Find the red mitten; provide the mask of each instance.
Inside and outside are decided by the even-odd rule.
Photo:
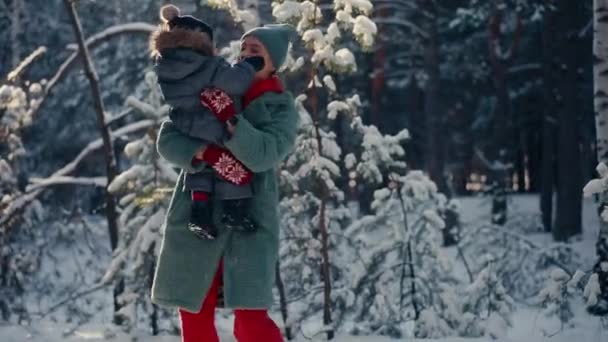
[[[250,183],[254,174],[238,160],[234,156],[229,150],[211,144],[206,147],[203,153],[203,160],[209,164],[222,178],[236,185],[242,185]]]
[[[236,113],[233,101],[227,93],[220,89],[214,88],[207,88],[201,92],[200,97],[200,101],[202,105],[210,109],[210,110],[218,119],[223,122],[233,117]]]

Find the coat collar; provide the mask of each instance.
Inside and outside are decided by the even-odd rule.
[[[282,83],[277,76],[273,76],[266,79],[260,80],[251,85],[247,92],[243,95],[242,102],[244,107],[248,106],[252,101],[261,96],[265,93],[268,92],[282,93],[284,90]]]

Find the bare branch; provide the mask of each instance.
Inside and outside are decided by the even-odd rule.
[[[142,22],[136,22],[125,24],[112,26],[86,39],[85,44],[88,49],[93,49],[105,42],[115,37],[127,34],[149,34],[156,30],[157,26]],[[77,60],[80,51],[75,51],[63,62],[54,75],[46,84],[43,95],[39,103],[34,107],[30,109],[30,115],[35,115],[42,106],[51,92],[55,85],[65,77],[67,73]]]
[[[57,303],[52,306],[45,312],[32,313],[32,315],[36,315],[43,318],[56,310],[62,306],[68,303],[85,296],[108,287],[109,284],[97,284],[92,287],[88,289],[81,292],[70,295],[69,297]]]
[[[106,116],[106,125],[108,126],[112,124],[114,122],[124,117],[132,112],[133,108],[127,108],[127,109],[118,114],[117,114],[113,116]]]
[[[390,18],[379,18],[374,20],[378,24],[385,24],[394,25],[400,27],[404,27],[410,29],[425,39],[429,39],[429,33],[424,30],[417,25],[410,21],[402,19]]]
[[[92,152],[102,147],[102,142],[101,137],[89,143],[79,154],[74,160],[67,164],[62,168],[58,170],[49,177],[54,177],[61,176],[69,174],[76,169],[76,168],[81,161]],[[112,138],[115,139],[119,137],[146,129],[155,125],[157,123],[152,120],[143,120],[128,125],[116,130],[111,133]]]
[[[527,72],[530,71],[538,71],[538,72],[542,71],[542,64],[538,63],[526,63],[528,64],[523,64],[510,67],[508,70],[509,73]]]

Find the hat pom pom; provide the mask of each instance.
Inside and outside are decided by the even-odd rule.
[[[161,6],[160,14],[161,21],[168,22],[177,17],[181,14],[179,8],[173,5],[166,5],[162,7]]]

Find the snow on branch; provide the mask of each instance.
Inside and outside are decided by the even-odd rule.
[[[42,56],[47,50],[45,46],[41,46],[34,51],[26,58],[13,70],[8,74],[7,79],[9,82],[13,82],[17,81],[20,76],[25,70],[28,66],[32,64],[35,60]]]
[[[44,312],[32,313],[32,315],[36,315],[43,318],[54,312],[62,306],[74,301],[79,298],[84,297],[92,293],[105,289],[108,285],[103,283],[99,283],[94,285],[90,288],[77,293],[74,293],[70,295],[65,299],[53,305]]]
[[[508,69],[508,72],[512,74],[520,72],[528,72],[533,71],[540,72],[542,69],[542,65],[539,63],[527,63],[525,64],[513,66]]]
[[[70,173],[75,170],[79,163],[87,156],[92,152],[96,150],[102,146],[102,142],[101,137],[89,143],[79,154],[74,160],[67,164],[62,168],[55,172],[51,177],[55,176],[65,175]],[[115,138],[119,137],[146,129],[156,124],[153,120],[143,120],[122,127],[115,131],[111,132],[111,136]]]
[[[101,187],[105,187],[107,183],[106,178],[102,177],[79,177],[60,176],[56,177],[52,177],[44,179],[38,178],[31,178],[30,180],[33,184],[28,185],[26,189],[28,192],[45,187],[56,185],[63,185],[67,184],[76,185],[89,185]]]
[[[40,188],[34,190],[14,199],[8,207],[2,212],[2,216],[0,219],[0,226],[7,223],[17,212],[23,209],[37,197],[45,188]],[[53,173],[49,178],[50,179],[57,177],[64,176],[74,171],[80,162],[91,153],[102,146],[102,140],[99,138],[89,143],[74,160],[67,164],[62,168]],[[155,121],[151,120],[142,120],[123,127],[111,133],[111,137],[114,138],[146,129],[155,125]]]
[[[600,162],[596,168],[597,173],[599,174],[599,178],[593,179],[588,182],[583,189],[583,193],[585,197],[589,197],[595,194],[601,193],[608,190],[608,167],[604,162]]]

